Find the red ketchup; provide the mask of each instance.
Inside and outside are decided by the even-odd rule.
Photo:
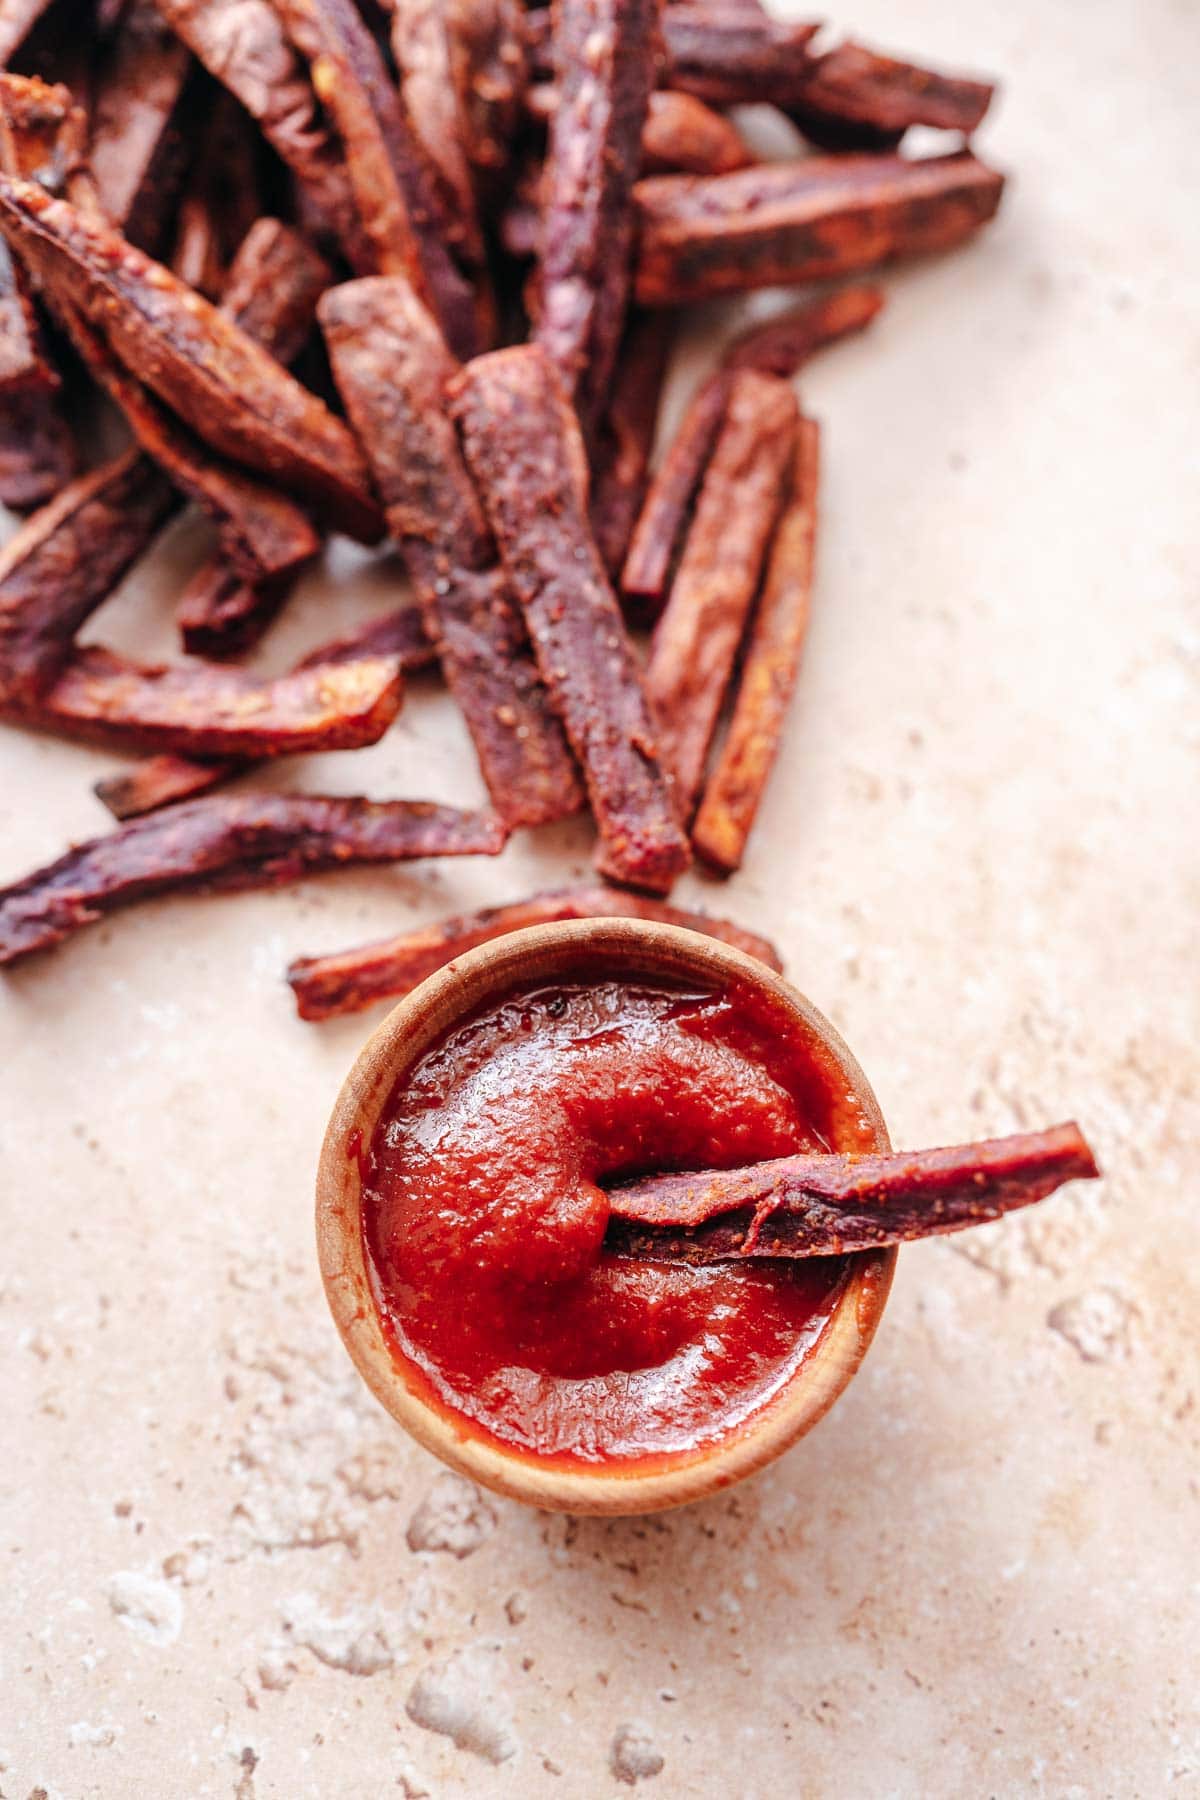
[[[455,1027],[398,1083],[385,1106],[364,1161],[363,1225],[378,1307],[396,1354],[427,1399],[504,1446],[564,1467],[674,1465],[746,1425],[776,1396],[817,1342],[831,1315],[845,1278],[845,1259],[693,1268],[618,1256],[603,1249],[608,1212],[605,1185],[653,1172],[727,1166],[808,1149],[870,1147],[873,1131],[830,1056],[775,1000],[747,986],[679,987],[598,968],[593,978],[519,989]]]

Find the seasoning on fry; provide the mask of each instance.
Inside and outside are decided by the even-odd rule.
[[[57,861],[0,890],[0,966],[53,947],[113,910],[154,896],[191,890],[224,891],[285,885],[309,873],[358,864],[383,864],[413,858],[500,853],[507,834],[494,814],[465,812],[427,802],[293,794],[248,793],[205,797],[121,825],[111,833],[76,846]]]
[[[660,761],[656,733],[625,626],[585,516],[581,476],[586,464],[578,423],[554,367],[540,346],[530,345],[493,353],[468,365],[451,387],[452,407],[461,429],[467,461],[525,618],[544,682],[583,772],[600,839],[597,864],[602,873],[628,885],[665,893],[689,862],[689,851],[675,815],[670,781]]]

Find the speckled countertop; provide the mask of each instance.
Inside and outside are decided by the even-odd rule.
[[[393,1430],[353,1374],[322,1305],[312,1250],[311,1187],[321,1127],[367,1022],[297,1023],[280,976],[289,959],[583,872],[587,837],[577,825],[514,844],[502,861],[333,877],[287,893],[157,904],[122,915],[0,982],[0,1172],[7,1230],[0,1268],[0,1792],[6,1800],[409,1795],[591,1800],[639,1782],[648,1796],[1158,1796],[1200,1793],[1197,1256],[1198,623],[1195,10],[1179,0],[985,8],[862,0],[846,23],[872,40],[1004,75],[1008,89],[982,147],[1017,176],[999,225],[967,253],[897,275],[874,333],[814,364],[803,391],[826,428],[825,514],[814,635],[783,763],[746,870],[724,891],[690,880],[683,892],[776,937],[795,980],[840,1026],[867,1069],[901,1145],[1079,1116],[1109,1175],[1005,1226],[903,1253],[890,1310],[863,1371],[829,1419],[787,1458],[727,1498],[642,1522],[551,1519],[475,1495]],[[9,732],[0,743],[0,880],[101,825],[88,785],[108,761]],[[472,802],[479,794],[460,725],[421,684],[382,746],[280,778]],[[189,543],[179,533],[100,621],[106,639],[170,649],[165,595]],[[270,645],[270,664],[380,604],[388,577],[372,571],[331,593],[315,578]]]

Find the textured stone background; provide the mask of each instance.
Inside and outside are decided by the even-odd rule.
[[[728,891],[691,881],[682,897],[728,908],[783,943],[792,975],[847,1033],[903,1145],[1078,1115],[1095,1138],[1109,1178],[1000,1229],[904,1253],[890,1312],[863,1372],[820,1431],[762,1477],[722,1500],[647,1522],[549,1519],[476,1495],[399,1436],[357,1383],[324,1312],[311,1245],[311,1178],[325,1115],[366,1023],[302,1027],[280,981],[286,960],[585,870],[582,827],[515,844],[501,863],[334,877],[287,894],[159,904],[122,916],[0,983],[0,1168],[8,1232],[1,1264],[0,1791],[7,1798],[422,1796],[592,1800],[640,1780],[648,1796],[1162,1796],[1200,1792],[1197,1709],[1197,919],[1196,192],[1195,10],[1177,0],[988,8],[863,0],[845,23],[882,43],[1001,73],[1008,89],[982,146],[1017,176],[1000,225],[967,254],[898,275],[875,333],[813,367],[804,393],[827,427],[825,519],[815,631],[785,758],[748,866]],[[0,880],[101,824],[88,788],[103,758],[7,733],[0,744]],[[434,692],[418,692],[384,746],[282,778],[473,801],[478,791],[460,727]],[[179,538],[97,623],[106,638],[169,646],[164,595],[188,544]],[[271,664],[379,602],[387,580],[376,573],[330,595],[318,579],[269,647]]]

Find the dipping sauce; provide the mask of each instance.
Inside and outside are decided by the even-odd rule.
[[[826,1327],[845,1279],[846,1259],[696,1268],[618,1256],[602,1248],[609,1210],[603,1184],[662,1171],[723,1167],[808,1149],[869,1149],[874,1131],[824,1046],[771,998],[746,985],[680,987],[600,967],[554,985],[519,988],[454,1028],[398,1082],[363,1153],[363,1230],[377,1306],[394,1349],[427,1399],[504,1446],[564,1466],[675,1464],[749,1423],[782,1390]]]

